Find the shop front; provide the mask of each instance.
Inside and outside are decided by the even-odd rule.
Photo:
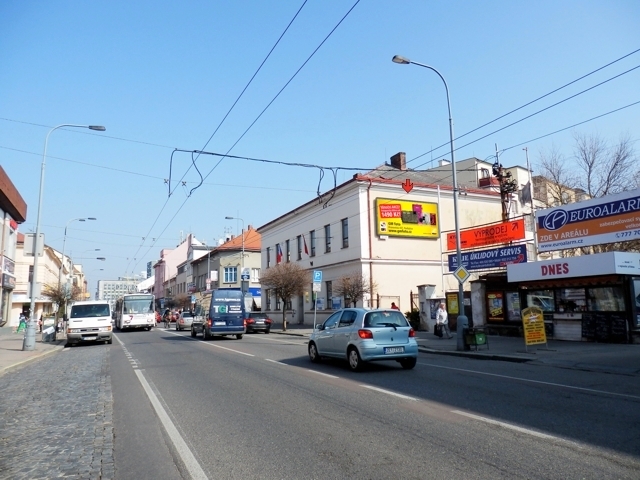
[[[545,321],[553,339],[573,341],[590,341],[616,343],[640,342],[640,253],[608,252],[604,253],[511,265],[507,265],[507,279],[510,285],[516,285],[519,292],[520,309],[535,306],[543,309]]]

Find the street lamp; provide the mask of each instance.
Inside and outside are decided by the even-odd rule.
[[[64,259],[65,246],[67,233],[67,229],[70,223],[74,221],[79,221],[84,222],[87,220],[98,220],[93,217],[88,217],[86,218],[80,218],[72,219],[68,221],[65,227],[63,240],[63,244],[61,262],[61,267],[59,272],[58,287],[60,289],[62,272],[64,265],[65,260]]]
[[[241,269],[241,289],[244,294],[245,290],[245,284],[243,279],[242,281],[242,277],[244,270],[244,221],[242,218],[230,216],[225,216],[225,219],[230,220],[240,220],[242,223],[242,248]]]
[[[41,167],[41,171],[39,191],[39,197],[37,215],[35,236],[33,244],[33,254],[34,260],[31,285],[30,298],[30,315],[23,343],[23,350],[30,351],[35,349],[36,323],[35,298],[37,279],[38,255],[40,248],[39,242],[40,240],[40,221],[42,205],[44,185],[44,176],[46,161],[46,154],[49,136],[54,131],[59,128],[66,127],[86,128],[97,131],[103,131],[107,130],[104,126],[88,125],[61,124],[51,129],[46,136]]]
[[[443,82],[446,90],[447,102],[449,118],[450,147],[452,171],[453,193],[454,217],[455,226],[456,244],[457,263],[458,267],[462,267],[459,220],[458,209],[458,196],[457,175],[454,156],[454,145],[453,126],[448,85],[444,78],[437,69],[428,65],[412,61],[396,54],[392,59],[393,63],[404,64],[414,64],[431,70],[437,74]],[[464,350],[464,331],[468,326],[468,320],[464,312],[464,294],[463,283],[459,279],[458,300],[458,308],[457,327],[456,331],[457,335],[457,350]]]

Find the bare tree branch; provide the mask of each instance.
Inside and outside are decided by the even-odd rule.
[[[354,308],[358,301],[362,301],[366,294],[373,294],[371,287],[375,290],[377,284],[370,285],[361,272],[356,270],[348,274],[343,275],[337,280],[333,290],[336,295],[344,297],[345,301],[345,305],[351,304]]]
[[[291,301],[292,297],[303,295],[305,287],[311,284],[311,274],[296,263],[290,262],[284,262],[271,267],[261,274],[260,281],[262,286],[274,290],[276,296],[282,299],[283,331],[286,331],[286,305]]]

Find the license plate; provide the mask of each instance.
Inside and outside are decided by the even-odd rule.
[[[214,325],[217,326],[225,326],[226,324],[226,322],[214,322]]]
[[[97,338],[97,336],[85,336],[84,335],[83,340],[96,340]]]
[[[404,347],[385,347],[384,350],[384,354],[393,354],[404,353]]]

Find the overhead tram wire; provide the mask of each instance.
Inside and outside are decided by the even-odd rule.
[[[305,61],[302,65],[262,111],[258,116],[243,133],[233,145],[227,150],[226,155],[234,148],[259,119],[273,103],[303,68],[328,39],[342,23],[358,4],[361,0],[357,0],[353,5],[334,27]],[[174,219],[182,209],[191,196],[190,194],[178,209],[174,215],[169,221],[166,226],[158,236],[161,236],[166,230]],[[212,168],[203,179],[203,181],[207,179],[222,161],[226,157],[222,157]],[[147,253],[153,248],[154,244],[149,247]],[[132,270],[136,268],[137,264],[135,264]]]
[[[304,0],[302,4],[288,24],[254,73],[234,102],[209,138],[201,149],[202,151],[206,148],[232,111],[260,71],[293,23],[303,8],[306,4],[308,0]],[[192,163],[180,179],[178,183],[180,183],[188,173],[193,165],[197,170],[197,168],[195,163],[199,157],[199,155],[192,159]],[[169,182],[169,195],[171,195],[171,185]],[[194,191],[192,189],[189,195]]]
[[[640,48],[633,51],[576,79],[559,87],[504,114],[484,124],[456,137],[455,140],[458,140],[505,117],[522,109],[565,88],[622,60],[636,53],[640,52]],[[412,162],[439,149],[449,145],[449,140],[441,145],[437,146],[426,152],[406,162],[408,163]]]

